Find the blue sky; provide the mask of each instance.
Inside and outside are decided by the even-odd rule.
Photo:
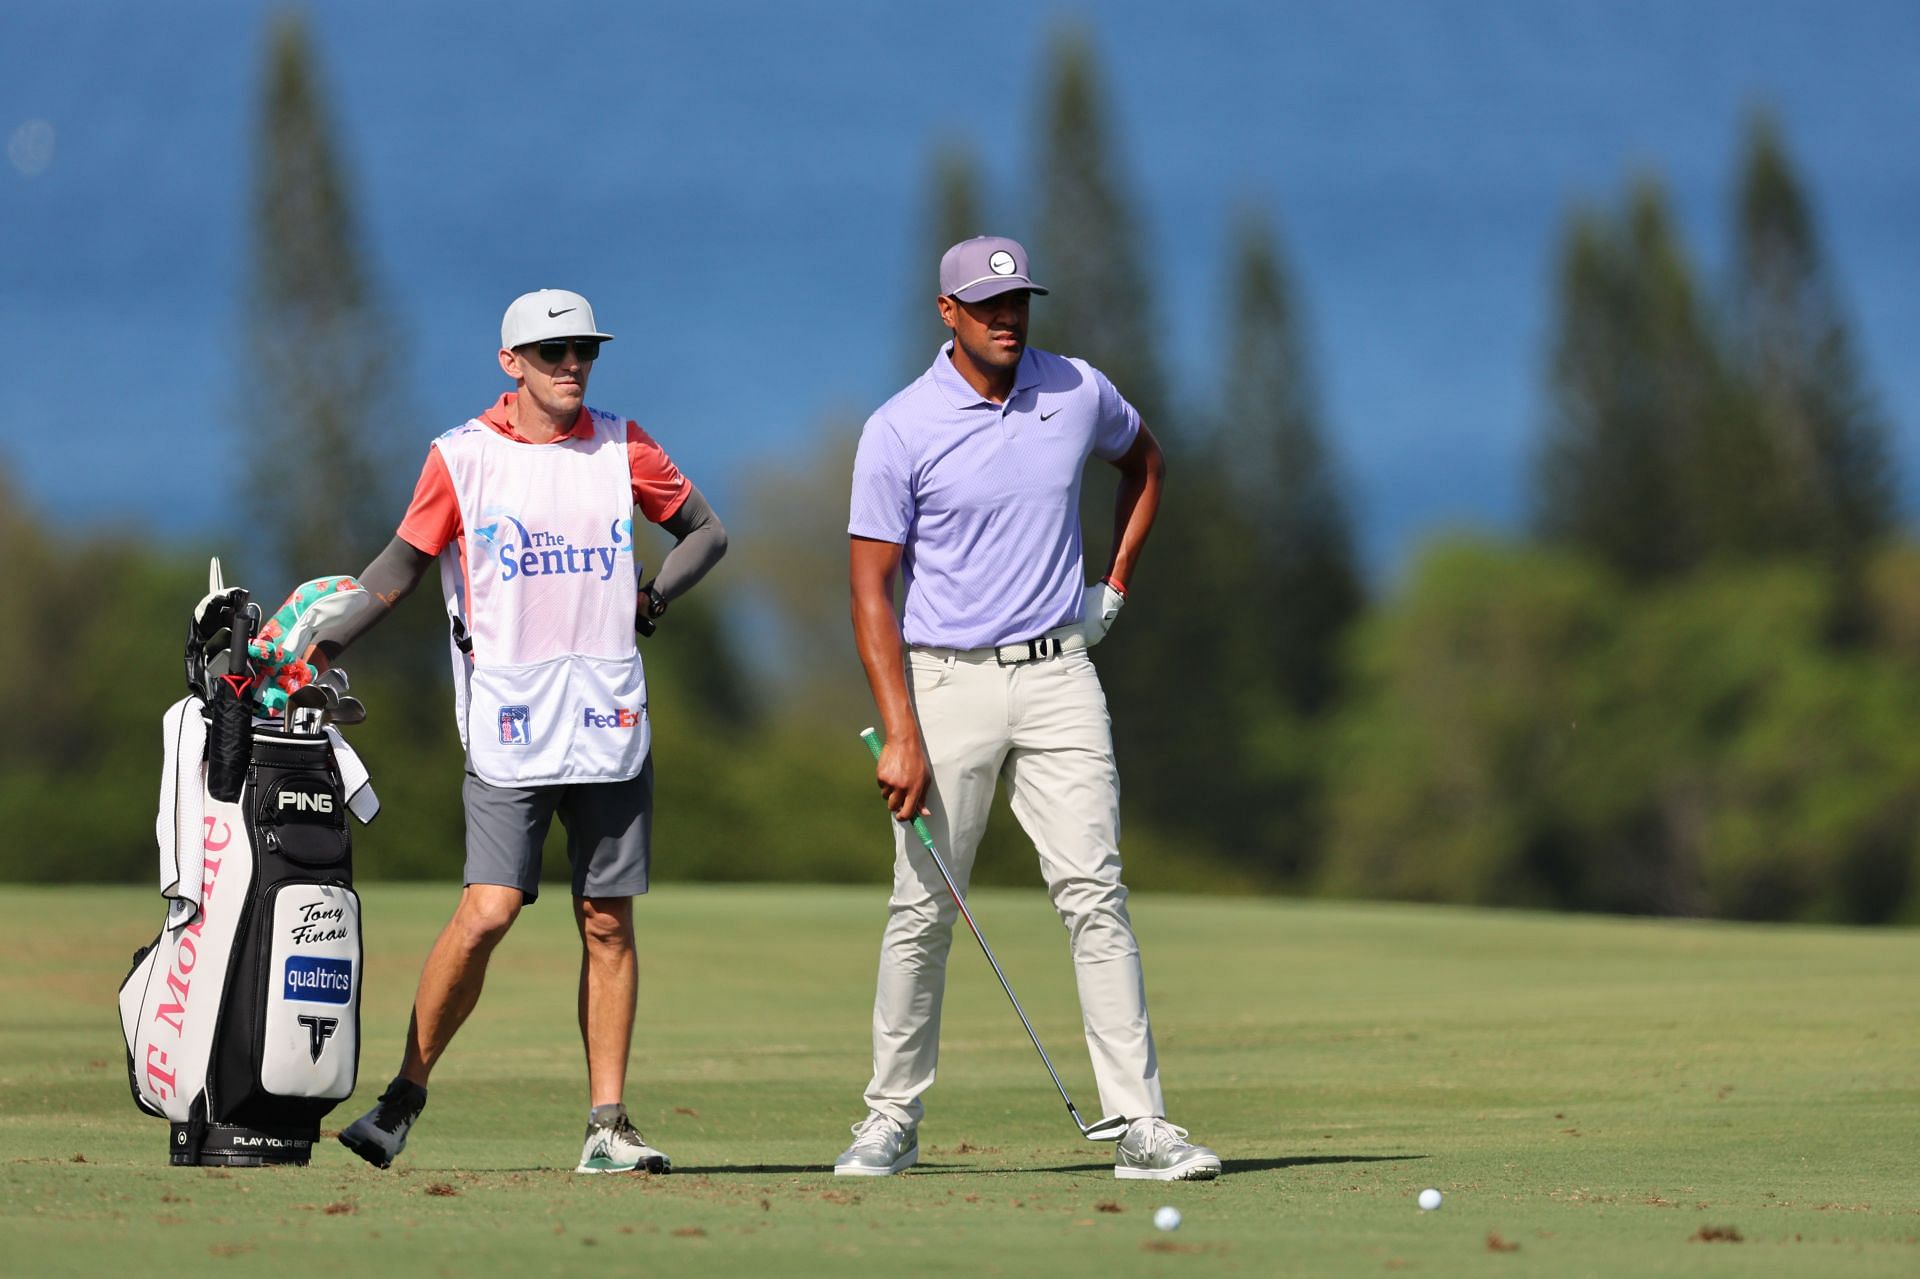
[[[1127,187],[1141,203],[1151,276],[1140,283],[1185,409],[1209,410],[1221,333],[1227,236],[1238,209],[1260,207],[1281,227],[1309,323],[1330,434],[1346,469],[1370,562],[1389,571],[1427,530],[1450,524],[1517,525],[1539,411],[1553,253],[1564,215],[1578,201],[1614,201],[1636,173],[1663,177],[1708,281],[1725,265],[1728,197],[1743,119],[1756,102],[1776,109],[1810,190],[1875,382],[1894,422],[1909,496],[1920,465],[1920,151],[1905,143],[1920,122],[1920,6],[1898,3],[1383,3],[969,6],[712,4],[671,8],[583,3],[548,12],[497,3],[391,5],[335,0],[309,16],[372,263],[402,342],[399,370],[418,417],[392,428],[409,455],[501,389],[490,356],[503,304],[522,289],[558,284],[587,291],[618,342],[596,375],[594,402],[645,421],[728,514],[749,469],[801,465],[893,390],[915,354],[902,328],[910,297],[932,291],[918,223],[934,145],[960,138],[982,157],[997,229],[1025,234],[1037,209],[1036,100],[1049,37],[1063,20],[1085,20],[1101,53]],[[0,404],[0,458],[30,502],[63,525],[134,524],[163,537],[211,534],[222,517],[204,495],[233,481],[253,119],[270,7],[232,2],[154,7],[82,1],[0,15],[0,227],[0,338],[28,359]]]

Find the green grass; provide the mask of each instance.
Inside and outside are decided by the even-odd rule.
[[[642,991],[629,1108],[682,1171],[657,1179],[573,1176],[587,1101],[572,1004],[577,946],[563,897],[526,911],[496,959],[486,996],[434,1081],[433,1101],[396,1169],[379,1174],[327,1141],[307,1169],[169,1169],[164,1127],[129,1102],[113,996],[131,951],[159,926],[159,899],[137,889],[8,889],[0,905],[0,1273],[297,1275],[666,1273],[1118,1276],[1139,1274],[1910,1275],[1920,1272],[1920,935],[1143,895],[1134,899],[1172,1117],[1222,1153],[1228,1175],[1204,1185],[1115,1183],[1101,1148],[1080,1142],[971,938],[957,937],[940,1082],[930,1095],[921,1167],[893,1180],[835,1180],[826,1169],[861,1110],[873,965],[884,908],[879,889],[666,887],[641,903]],[[455,896],[452,887],[365,885],[369,943],[361,1088],[328,1131],[369,1105],[394,1064],[420,959]],[[980,891],[982,924],[1085,1111],[1098,1109],[1081,1043],[1063,934],[1038,892]],[[1187,1223],[1163,1235],[1148,1220],[1158,1203],[1179,1204]],[[1443,1210],[1421,1214],[1413,1198],[1427,1184],[1447,1193]],[[1741,1242],[1694,1240],[1704,1228],[1733,1228]]]

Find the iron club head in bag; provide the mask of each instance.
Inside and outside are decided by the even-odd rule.
[[[290,732],[315,733],[322,731],[329,719],[329,689],[317,683],[312,683],[295,690],[288,695],[284,710],[284,725]]]
[[[912,821],[913,828],[949,890],[962,917],[981,948],[1061,1096],[1075,1125],[1084,1138],[1094,1141],[1117,1141],[1126,1135],[1130,1122],[1128,1117],[1116,1115],[1103,1117],[1090,1125],[1083,1121],[984,937],[978,928],[948,868],[936,849],[923,819],[917,816]],[[860,734],[877,763],[883,746],[876,730],[870,726]]]

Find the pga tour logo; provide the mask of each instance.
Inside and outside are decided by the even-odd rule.
[[[284,999],[334,1004],[348,1004],[352,993],[352,964],[349,960],[309,956],[289,956],[286,960],[283,984]]]
[[[526,745],[530,743],[529,708],[524,705],[501,706],[499,713],[499,742],[504,745]]]
[[[583,723],[585,727],[594,728],[632,729],[640,724],[641,715],[639,711],[622,707],[607,711],[600,711],[590,707],[585,709]]]

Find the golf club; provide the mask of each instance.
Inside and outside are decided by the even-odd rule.
[[[208,793],[216,800],[229,803],[239,800],[251,758],[252,724],[249,693],[255,674],[247,647],[259,619],[244,589],[235,587],[227,592],[224,605],[227,627],[224,672],[209,680]]]
[[[300,733],[316,733],[322,731],[329,718],[329,701],[338,697],[331,687],[311,682],[291,693],[285,703],[284,724],[289,731]]]
[[[1124,1116],[1106,1116],[1090,1125],[1083,1121],[989,946],[970,913],[952,876],[936,849],[923,819],[916,815],[912,821],[912,826],[947,886],[962,916],[981,948],[1067,1107],[1069,1113],[1082,1136],[1091,1141],[1115,1141],[1124,1136],[1131,1120]],[[877,763],[883,745],[875,728],[869,727],[860,734]]]

